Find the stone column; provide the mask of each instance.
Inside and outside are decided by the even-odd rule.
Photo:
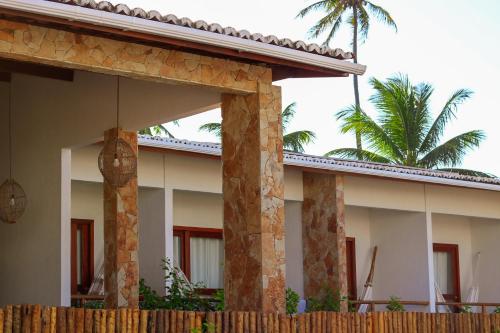
[[[344,185],[343,176],[335,175],[303,172],[303,194],[304,198],[302,211],[303,239],[304,291],[305,297],[322,298],[325,292],[325,287],[330,288],[335,292],[339,292],[341,296],[348,296],[347,281],[346,250],[344,207]],[[343,310],[347,310],[347,305],[343,303]]]
[[[115,189],[104,180],[104,267],[105,275],[104,279],[105,299],[107,308],[126,307],[138,307],[139,294],[138,290],[139,280],[138,257],[138,210],[137,197],[138,191],[137,174],[125,186]],[[137,155],[138,149],[136,132],[126,132],[118,129],[118,136],[128,142]],[[117,129],[112,129],[105,132],[105,143],[115,137]]]
[[[285,264],[283,152],[281,114],[281,88],[268,84],[260,83],[256,94],[242,95],[222,94],[223,168],[224,232],[225,259],[224,272],[225,305],[227,310],[254,310],[270,312],[285,312]]]

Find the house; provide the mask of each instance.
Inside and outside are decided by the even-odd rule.
[[[364,162],[359,162],[284,152],[286,285],[297,291],[303,298],[307,293],[304,288],[308,275],[317,273],[316,262],[308,266],[307,255],[314,245],[310,242],[322,243],[328,229],[322,229],[324,237],[311,233],[313,226],[306,224],[305,205],[321,188],[307,188],[311,173],[340,175],[344,176],[345,232],[347,239],[347,279],[349,295],[353,298],[360,296],[369,270],[373,246],[379,246],[373,286],[373,299],[388,300],[392,295],[408,301],[429,302],[431,311],[435,310],[435,280],[448,301],[464,303],[473,284],[473,274],[477,275],[480,302],[497,302],[500,297],[497,282],[500,278],[500,269],[496,264],[496,254],[500,249],[497,237],[500,231],[500,180],[465,176],[452,173]],[[160,264],[162,258],[168,257],[178,264],[193,282],[203,282],[209,289],[223,288],[223,246],[222,242],[223,212],[221,148],[220,144],[141,136],[139,140],[139,212],[141,221],[139,247],[140,275],[160,293],[164,292],[164,283]],[[93,145],[74,150],[72,156],[72,218],[94,222],[94,272],[98,269],[103,257],[102,216],[102,177],[95,162],[101,146]],[[409,306],[417,311],[427,311],[429,306]],[[477,253],[481,253],[481,260],[477,263]],[[327,250],[319,247],[320,253]]]
[[[139,209],[143,205],[157,205],[158,195],[141,196],[137,182],[137,130],[202,112],[221,105],[223,120],[222,178],[217,178],[224,209],[224,283],[226,305],[229,310],[253,310],[283,312],[285,297],[285,207],[281,115],[281,90],[276,81],[286,78],[344,77],[364,74],[365,66],[351,62],[352,54],[344,51],[220,26],[126,6],[91,0],[0,0],[0,134],[0,178],[17,180],[27,197],[27,205],[21,217],[0,225],[0,304],[36,303],[50,305],[69,305],[71,298],[71,218],[76,216],[71,198],[81,184],[73,181],[72,156],[79,148],[102,142],[110,154],[119,146],[128,149],[128,183],[116,187],[109,177],[104,183],[101,206],[104,225],[104,275],[107,305],[137,307],[139,268],[157,264],[146,260],[141,266],[139,246],[140,230],[148,232],[147,225],[141,227],[141,220],[158,213],[157,209]],[[347,287],[345,280],[345,246],[342,191],[331,192],[336,186],[341,188],[343,177],[335,175],[321,176],[311,173],[310,182],[322,182],[330,196],[313,198],[308,210],[312,216],[327,210],[311,228],[317,234],[323,233],[318,228],[328,224],[328,242],[319,243],[322,251],[309,253],[307,260],[315,274],[310,286],[324,281],[344,292]],[[10,198],[10,186],[3,186],[2,210],[16,209],[21,197]],[[116,154],[113,163],[101,165],[103,174],[114,175],[124,160]],[[335,265],[312,267],[322,261],[324,249],[328,249],[328,257]],[[75,233],[90,235],[90,227],[83,222],[75,228]],[[185,169],[197,166],[198,160],[185,160]],[[194,178],[182,178],[186,189]],[[138,201],[138,197],[149,198],[151,202]],[[165,207],[165,217],[173,211]],[[331,206],[332,199],[339,204]],[[89,170],[95,170],[95,162]]]

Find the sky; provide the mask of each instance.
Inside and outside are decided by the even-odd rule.
[[[464,160],[463,167],[489,172],[500,176],[500,109],[498,99],[500,92],[500,20],[496,17],[500,11],[500,0],[372,0],[389,11],[398,25],[398,33],[374,20],[367,41],[360,46],[358,53],[359,62],[367,66],[367,73],[360,78],[360,91],[363,109],[372,116],[377,115],[368,99],[373,92],[368,84],[369,77],[384,79],[398,73],[408,74],[413,83],[426,82],[431,83],[435,89],[431,102],[433,113],[437,115],[449,96],[457,89],[468,88],[475,92],[472,98],[459,108],[457,117],[448,127],[443,140],[466,131],[480,129],[486,132],[487,137],[478,150],[469,153]],[[131,7],[140,7],[147,10],[155,9],[164,14],[174,14],[179,17],[188,17],[194,20],[202,19],[210,23],[216,22],[222,25],[248,30],[253,33],[272,34],[281,38],[285,37],[320,43],[323,39],[311,40],[307,38],[307,31],[319,17],[320,12],[304,19],[295,19],[298,12],[313,1],[297,0],[186,0],[180,1],[140,0],[121,0]],[[352,78],[337,78],[291,79],[275,82],[282,87],[283,107],[292,102],[297,102],[297,114],[288,131],[308,129],[317,133],[317,140],[306,148],[306,153],[320,155],[336,148],[356,146],[353,134],[339,134],[339,123],[335,118],[335,113],[354,103]],[[220,110],[216,109],[181,120],[178,127],[172,124],[167,125],[177,138],[201,141],[217,141],[213,135],[197,131],[199,126],[207,122],[220,121]],[[332,41],[331,46],[351,50],[349,29],[345,28]]]

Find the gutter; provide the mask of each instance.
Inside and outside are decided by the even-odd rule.
[[[0,0],[0,7],[37,14],[61,18],[66,20],[83,22],[101,26],[105,26],[128,31],[132,31],[155,35],[204,44],[282,59],[352,74],[361,75],[366,71],[366,66],[315,54],[249,40],[186,27],[112,13],[78,6],[68,5],[49,1],[33,0]]]
[[[474,189],[495,191],[500,193],[500,185],[453,179],[429,176],[400,172],[394,172],[383,170],[349,166],[337,164],[327,163],[327,160],[318,157],[303,155],[290,154],[284,153],[284,164],[290,166],[331,171],[352,174],[417,182]],[[217,156],[221,156],[221,150],[220,145],[211,143],[195,142],[180,140],[173,142],[164,142],[150,138],[139,138],[139,145],[142,146],[196,153],[206,155]]]

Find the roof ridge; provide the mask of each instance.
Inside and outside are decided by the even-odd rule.
[[[353,52],[345,51],[340,48],[331,48],[327,46],[321,46],[315,43],[307,43],[301,40],[294,41],[288,38],[279,38],[274,35],[269,35],[265,36],[260,33],[251,33],[245,29],[239,30],[229,26],[225,27],[217,23],[208,23],[203,20],[195,20],[185,17],[178,18],[175,14],[162,15],[159,11],[155,10],[147,11],[138,7],[131,9],[128,5],[120,3],[115,5],[109,1],[83,0],[44,0],[48,1],[71,5],[123,15],[175,25],[239,38],[251,40],[266,44],[278,46],[341,60],[346,60],[353,59]]]

